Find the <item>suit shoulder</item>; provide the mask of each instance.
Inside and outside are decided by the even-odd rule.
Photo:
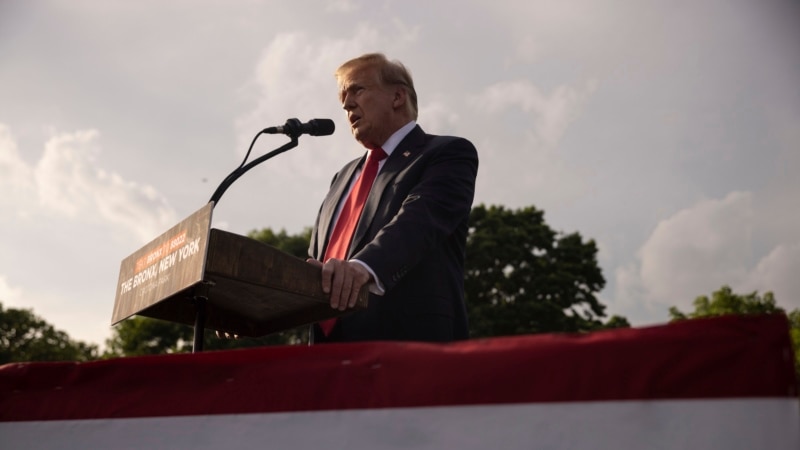
[[[474,145],[467,139],[459,136],[437,135],[426,134],[426,147],[432,149],[449,149],[467,152],[477,154],[477,151]]]

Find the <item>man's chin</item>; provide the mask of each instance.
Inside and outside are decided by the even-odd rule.
[[[369,137],[368,134],[358,130],[357,128],[353,128],[352,133],[356,141],[362,144],[364,147],[371,148],[372,141]]]

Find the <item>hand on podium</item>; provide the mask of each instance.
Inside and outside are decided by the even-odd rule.
[[[349,308],[354,308],[356,304],[362,287],[372,281],[372,276],[369,272],[363,265],[356,262],[343,260],[334,258],[327,260],[324,264],[319,261],[310,258],[306,261],[321,268],[322,272],[322,286],[323,292],[330,295],[330,302],[331,308],[343,311]]]

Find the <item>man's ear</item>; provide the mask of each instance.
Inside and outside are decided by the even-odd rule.
[[[403,86],[399,85],[395,88],[393,102],[393,108],[398,109],[404,107],[408,101],[408,97],[406,89]]]

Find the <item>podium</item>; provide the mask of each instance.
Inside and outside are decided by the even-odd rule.
[[[339,316],[345,313],[331,308],[328,297],[322,290],[320,268],[268,245],[243,236],[210,227],[213,203],[209,203],[122,261],[111,323],[116,324],[133,315],[140,315],[194,326],[194,351],[202,351],[202,338],[205,328],[247,337],[257,337]],[[368,292],[365,286],[359,294],[356,309],[366,308]]]

